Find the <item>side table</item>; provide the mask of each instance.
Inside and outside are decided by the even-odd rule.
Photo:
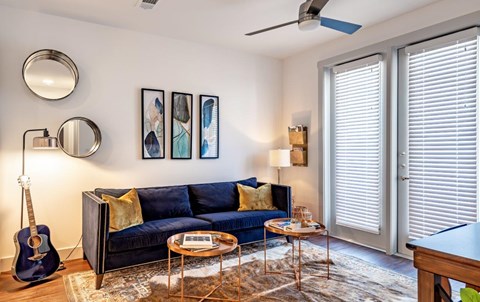
[[[295,277],[297,287],[300,292],[301,290],[302,266],[302,254],[301,241],[308,238],[323,235],[326,237],[326,244],[327,260],[326,258],[327,273],[326,278],[329,279],[329,265],[330,261],[329,254],[329,233],[325,226],[319,222],[321,228],[306,232],[297,232],[293,230],[288,230],[282,229],[272,226],[272,224],[284,222],[291,220],[291,218],[280,218],[268,220],[264,224],[264,270],[265,274],[293,274]],[[292,266],[293,272],[289,273],[280,271],[267,271],[267,260],[266,237],[267,231],[278,234],[293,237],[292,246]],[[298,264],[295,266],[295,240],[298,240]],[[325,277],[324,275],[310,274],[311,275]]]
[[[182,302],[187,298],[199,299],[199,301],[207,300],[228,301],[240,301],[241,273],[241,247],[238,245],[238,241],[236,237],[228,233],[213,231],[195,231],[191,232],[188,232],[176,234],[168,238],[167,242],[168,250],[168,287],[167,291],[168,297],[180,297]],[[219,256],[220,260],[219,279],[219,283],[208,293],[204,296],[185,295],[184,290],[184,256],[201,257],[206,257]],[[210,297],[217,289],[223,285],[223,255],[236,249],[238,247],[238,282],[237,299],[225,298]],[[176,240],[181,239],[184,234],[211,234],[214,238],[218,237],[223,240],[213,239],[219,246],[218,248],[202,251],[195,252],[180,247],[175,241]],[[171,259],[171,251],[172,251],[181,255],[181,279],[180,281],[181,291],[180,295],[174,295],[170,294]],[[229,240],[229,244],[225,242]]]

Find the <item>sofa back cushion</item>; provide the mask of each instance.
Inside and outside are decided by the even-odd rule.
[[[148,221],[166,218],[181,217],[192,217],[193,215],[190,205],[187,186],[173,186],[169,187],[164,187],[152,188],[138,189],[138,194],[140,199],[144,221]]]
[[[142,188],[137,189],[142,211],[143,220],[148,221],[166,218],[181,217],[192,217],[193,215],[190,205],[188,192],[188,188],[185,184],[184,186],[170,186],[164,187]],[[128,189],[95,189],[95,193],[98,197],[102,194],[107,194],[113,196],[118,197],[128,192]]]
[[[213,213],[231,211],[236,211],[239,206],[239,196],[236,184],[239,183],[246,186],[257,187],[257,179],[254,177],[248,179],[237,181],[212,183],[189,185],[190,202],[192,210],[195,215],[209,213]]]

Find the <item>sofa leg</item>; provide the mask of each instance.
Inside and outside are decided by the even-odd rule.
[[[96,275],[96,277],[95,286],[96,290],[100,289],[103,280],[104,274],[100,274]]]
[[[87,260],[87,257],[85,253],[83,253],[83,260]]]

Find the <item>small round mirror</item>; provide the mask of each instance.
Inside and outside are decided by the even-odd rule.
[[[48,49],[44,49],[31,54],[24,62],[22,75],[27,86],[35,95],[46,100],[60,100],[70,95],[75,88],[78,82],[79,76],[77,68],[73,61],[69,57],[63,53],[55,50]]]
[[[57,134],[58,143],[61,149],[67,154],[73,157],[82,158],[90,156],[97,151],[101,143],[101,132],[95,123],[88,119],[83,117],[74,117],[64,122],[60,127]]]

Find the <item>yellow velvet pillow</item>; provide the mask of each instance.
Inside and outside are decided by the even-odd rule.
[[[261,210],[275,210],[277,209],[273,204],[270,184],[266,184],[258,188],[254,188],[249,186],[245,186],[237,183],[237,187],[239,192],[239,200],[240,206],[238,211]]]
[[[137,225],[142,224],[143,220],[139,198],[136,189],[132,188],[129,192],[118,198],[108,195],[102,193],[102,199],[109,204],[110,214],[110,231],[118,231]]]

